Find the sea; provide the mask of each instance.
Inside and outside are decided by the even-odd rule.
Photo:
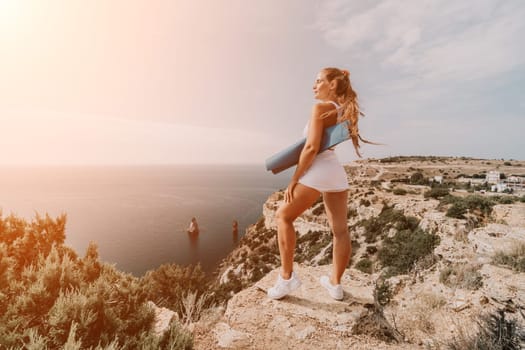
[[[114,265],[119,269],[137,276],[166,263],[184,265],[200,263],[205,271],[212,272],[220,262],[235,247],[249,225],[256,223],[262,214],[262,206],[270,194],[286,186],[291,175],[291,170],[275,175],[266,171],[263,165],[146,165],[138,166],[0,166],[0,212],[3,217],[14,214],[29,221],[37,215],[49,214],[53,219],[65,212],[67,216],[66,231],[66,243],[82,257],[91,241],[97,243],[100,259]],[[200,231],[198,235],[188,234],[187,229],[192,217],[196,218]],[[233,220],[238,221],[238,233],[233,232]]]

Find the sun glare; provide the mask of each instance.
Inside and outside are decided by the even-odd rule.
[[[23,13],[24,1],[16,0],[0,0],[0,33],[2,36],[17,29],[17,24],[20,23],[21,17]]]

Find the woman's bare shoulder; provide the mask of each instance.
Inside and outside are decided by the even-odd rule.
[[[335,107],[332,103],[328,102],[317,102],[319,103],[315,103],[312,110],[312,114],[319,117],[320,116],[323,114],[332,110],[336,108]]]
[[[325,115],[325,113],[327,113],[335,109],[335,107],[332,103],[328,102],[319,102],[315,104],[314,105],[312,109],[312,119],[324,119]]]

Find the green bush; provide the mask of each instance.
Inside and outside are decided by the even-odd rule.
[[[393,292],[390,283],[387,281],[382,280],[380,281],[376,281],[376,285],[374,291],[374,296],[377,301],[380,305],[384,306],[390,302],[393,297]]]
[[[170,322],[170,327],[160,338],[154,337],[153,338],[150,346],[144,346],[146,342],[143,342],[140,347],[141,349],[145,349],[182,350],[189,350],[193,349],[193,337],[191,333],[183,329],[182,328],[179,322],[175,321]]]
[[[182,316],[183,312],[183,307],[182,302],[183,298],[189,291],[196,292],[199,298],[206,290],[206,276],[199,265],[182,267],[175,264],[163,264],[159,268],[147,272],[141,279],[141,284],[148,298],[160,306],[173,310]]]
[[[469,195],[465,198],[448,195],[441,199],[441,204],[453,204],[448,210],[446,215],[450,217],[458,218],[463,219],[465,214],[468,212],[476,215],[482,218],[486,218],[491,214],[493,206],[497,203],[497,201],[489,197],[478,195]]]
[[[447,211],[445,215],[452,218],[463,219],[466,217],[463,215],[467,213],[467,208],[465,204],[461,202],[457,203],[454,203]]]
[[[416,261],[432,253],[434,249],[439,243],[440,239],[438,235],[428,233],[418,228],[413,231],[407,229],[398,232],[392,237],[388,237],[384,239],[382,248],[378,251],[378,258],[382,266],[386,268],[386,275],[390,276],[408,273],[411,269]]]
[[[366,250],[367,254],[375,254],[378,250],[376,246],[374,245],[370,245],[366,247]]]
[[[65,231],[66,215],[64,214],[53,220],[48,214],[44,217],[37,214],[31,223],[28,223],[24,220],[11,215],[3,219],[0,212],[0,243],[5,243],[8,250],[8,255],[14,259],[14,271],[19,272],[25,267],[30,265],[37,260],[40,254],[47,256],[54,245],[62,246],[65,239]]]
[[[357,210],[353,208],[349,208],[348,210],[347,217],[349,219],[353,217],[356,217],[358,215]],[[525,201],[525,197],[524,195],[524,199]]]
[[[330,233],[321,231],[309,231],[309,232],[301,236],[297,240],[297,253],[294,259],[298,262],[308,262],[320,253],[323,248],[327,247],[330,243],[332,239],[332,235]]]
[[[424,173],[417,171],[419,172],[414,172],[410,177],[410,184],[417,185],[428,185],[428,179],[425,178],[423,174]]]
[[[513,204],[516,200],[517,202],[518,198],[513,196],[494,196],[497,198],[493,198],[497,203],[502,204]]]
[[[415,229],[419,223],[419,219],[412,217],[406,217],[401,210],[397,210],[392,206],[385,205],[380,214],[376,217],[374,217],[360,221],[357,225],[362,226],[365,230],[365,241],[368,243],[373,243],[379,238],[383,238],[392,229]]]
[[[406,195],[407,193],[408,192],[404,189],[400,188],[394,188],[393,193],[393,194],[398,195]]]
[[[31,223],[13,216],[3,218],[0,214],[0,340],[1,348],[54,349],[64,348],[69,349],[132,349],[167,348],[190,349],[192,345],[191,336],[175,325],[160,339],[151,330],[155,315],[147,303],[147,294],[137,277],[116,270],[113,266],[99,262],[97,247],[94,243],[90,244],[84,257],[80,259],[73,250],[63,245],[65,238],[65,215],[56,219],[37,215]]]
[[[491,198],[479,195],[470,195],[464,198],[464,200],[466,205],[469,210],[476,210],[480,211],[484,215],[490,215],[492,211],[492,207],[496,204]]]
[[[368,200],[364,198],[361,198],[360,201],[360,205],[367,207],[371,205],[371,202]]]
[[[435,199],[449,195],[449,189],[446,187],[434,187],[424,193],[424,195],[425,198],[433,198]]]
[[[371,274],[373,271],[373,263],[370,259],[366,258],[362,258],[359,262],[356,263],[355,268],[365,273]]]
[[[324,204],[322,201],[321,203],[313,208],[312,213],[313,215],[318,216],[325,212]]]
[[[323,231],[311,231],[311,230],[297,238],[297,244],[301,244],[307,242],[314,242],[320,240],[323,235],[324,235]]]

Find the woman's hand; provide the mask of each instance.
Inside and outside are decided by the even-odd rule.
[[[298,181],[292,179],[285,191],[284,195],[284,199],[285,203],[290,203],[293,199],[293,191],[295,187],[298,183]]]

